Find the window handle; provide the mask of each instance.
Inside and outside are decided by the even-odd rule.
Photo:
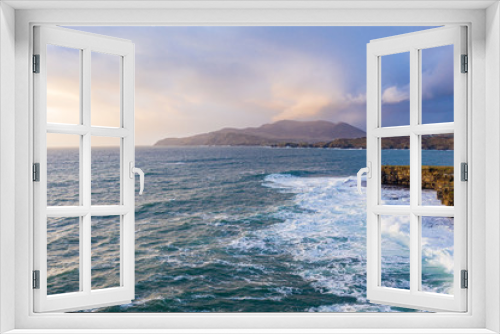
[[[357,189],[359,194],[362,194],[361,185],[361,177],[363,174],[367,174],[367,178],[371,178],[371,162],[368,162],[368,166],[360,169],[357,174]]]
[[[144,186],[144,173],[141,169],[134,166],[134,162],[130,162],[129,164],[129,168],[130,174],[129,174],[131,179],[134,179],[135,174],[139,174],[140,180],[140,188],[139,195],[141,195],[143,194]]]

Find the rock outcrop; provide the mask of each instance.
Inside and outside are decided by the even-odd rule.
[[[422,166],[422,189],[434,189],[437,193],[437,197],[443,205],[450,206],[454,206],[454,167],[450,166]],[[381,166],[381,183],[384,185],[390,185],[406,187],[410,187],[410,170],[409,166]]]

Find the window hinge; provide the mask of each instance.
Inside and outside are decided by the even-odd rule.
[[[40,165],[39,163],[35,163],[34,162],[32,171],[33,175],[33,181],[35,182],[39,182],[40,180]]]
[[[468,164],[466,163],[461,163],[461,181],[468,181]]]
[[[34,54],[33,57],[33,65],[32,63],[33,68],[32,69],[33,73],[39,73],[40,71],[40,55],[36,54]]]
[[[468,271],[466,270],[462,270],[461,273],[461,288],[463,289],[467,289],[468,287]]]
[[[33,289],[40,289],[40,271],[38,270],[34,270],[32,275],[33,283],[32,285]]]
[[[468,55],[462,54],[461,57],[461,73],[468,73]]]

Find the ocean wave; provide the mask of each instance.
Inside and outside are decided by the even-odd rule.
[[[325,305],[317,307],[313,307],[308,309],[309,312],[334,312],[338,313],[351,312],[390,312],[394,309],[390,306],[385,305],[371,304],[367,302],[364,304],[345,304]]]
[[[357,193],[355,177],[300,177],[289,174],[270,174],[264,178],[263,186],[281,191],[295,194],[294,205],[282,208],[274,213],[275,217],[281,219],[282,223],[275,224],[261,231],[257,231],[234,240],[229,246],[243,250],[258,250],[269,253],[286,253],[294,259],[294,272],[320,292],[363,298],[366,284],[364,275],[365,267],[365,246],[366,240],[364,232],[366,212],[364,208],[365,195]]]
[[[282,223],[274,224],[263,230],[248,233],[232,241],[228,246],[239,250],[264,253],[289,254],[294,260],[294,271],[321,293],[355,297],[358,302],[353,304],[326,306],[310,309],[316,312],[329,311],[338,312],[353,311],[360,312],[393,310],[386,306],[369,304],[366,297],[366,195],[356,192],[356,177],[302,177],[289,174],[269,174],[264,179],[262,185],[283,192],[295,194],[292,206],[284,207],[274,213],[275,217],[281,219]],[[390,252],[383,259],[392,272],[404,272],[408,263],[404,258],[409,255],[409,223],[406,216],[384,216],[382,220],[382,236]],[[446,242],[426,242],[425,237],[422,244],[430,246],[422,253],[429,266],[438,267],[444,272],[449,272],[453,267],[452,253]],[[409,197],[409,189],[392,187],[383,190],[383,197],[389,198],[392,204],[405,204]],[[395,276],[387,275],[389,286],[405,288],[408,282],[403,282]],[[452,238],[453,234],[443,228],[438,234],[441,239]],[[423,196],[432,197],[437,195],[426,192]],[[443,293],[444,289],[432,288]]]

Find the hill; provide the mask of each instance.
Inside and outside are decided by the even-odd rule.
[[[327,142],[319,142],[311,144],[303,143],[298,143],[282,142],[271,146],[275,147],[291,147],[314,148],[328,148],[351,149],[366,149],[366,137],[360,138],[340,138]],[[423,150],[454,150],[454,138],[453,134],[442,134],[440,135],[427,135],[422,137],[421,142]],[[409,137],[391,137],[389,138],[383,138],[382,145],[382,149],[410,149],[410,142]]]
[[[284,120],[273,123],[255,127],[241,129],[231,128],[226,128],[213,132],[182,138],[166,138],[159,141],[154,145],[161,146],[207,145],[222,145],[237,146],[246,145],[250,146],[277,145],[284,143],[299,144],[314,144],[320,142],[329,142],[339,138],[348,139],[364,137],[365,132],[355,127],[343,122],[335,123],[324,121],[298,121]]]

